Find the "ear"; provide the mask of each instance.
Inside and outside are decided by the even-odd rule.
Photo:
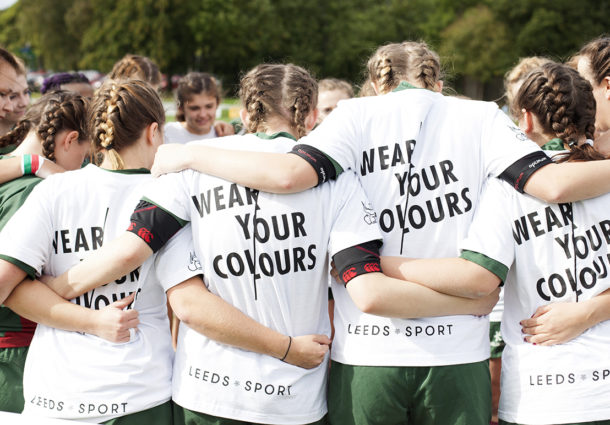
[[[607,76],[602,80],[601,85],[605,90],[605,92],[604,94],[607,100],[610,100],[610,76]]]
[[[246,109],[245,108],[241,108],[243,109],[240,109],[239,114],[243,124],[246,129],[249,127],[249,121],[250,123],[249,116]]]
[[[160,130],[159,126],[157,122],[153,122],[147,127],[145,131],[146,133],[146,139],[148,143],[154,146],[156,144],[155,139],[155,138]]]
[[[441,93],[444,85],[444,81],[442,80],[438,80],[435,85],[434,90],[435,91]]]
[[[56,145],[56,149],[61,148],[65,151],[69,151],[73,144],[78,144],[79,138],[79,133],[74,130],[65,132],[64,134],[58,134],[55,141]]]
[[[319,113],[319,110],[315,107],[307,116],[305,120],[305,125],[308,132],[312,130],[316,124]]]
[[[519,120],[519,126],[521,129],[526,135],[532,133],[534,129],[534,125],[533,116],[531,112],[526,110],[527,109],[522,109],[521,112],[521,116]]]

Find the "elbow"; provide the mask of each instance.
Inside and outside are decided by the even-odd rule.
[[[281,176],[276,181],[276,186],[278,193],[291,193],[298,192],[298,184],[297,179],[293,178],[290,176]]]
[[[375,293],[371,292],[365,295],[363,294],[352,296],[354,303],[358,309],[367,314],[378,315],[382,315],[383,311],[382,298]]]
[[[570,202],[571,200],[568,192],[564,189],[560,187],[553,187],[549,188],[542,193],[540,197],[542,200],[548,203],[557,203]]]

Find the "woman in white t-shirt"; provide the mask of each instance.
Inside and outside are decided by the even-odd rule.
[[[383,259],[384,268],[398,277],[409,278],[443,292],[473,297],[491,289],[501,281],[505,281],[504,315],[502,321],[502,335],[507,344],[503,356],[499,416],[501,424],[610,424],[609,389],[606,381],[610,367],[610,359],[607,354],[610,347],[610,286],[608,252],[610,248],[608,204],[610,195],[573,203],[547,204],[527,195],[519,195],[504,182],[489,180],[467,237],[461,244],[462,254],[460,259],[417,260],[409,263],[397,258]],[[602,160],[606,158],[592,148],[595,117],[595,102],[590,85],[574,70],[564,65],[550,63],[533,70],[525,79],[515,98],[520,126],[529,137],[540,145],[553,141],[562,144],[566,150],[556,156],[558,162]]]
[[[304,190],[331,179],[348,167],[358,173],[384,232],[383,254],[417,257],[436,257],[454,254],[471,221],[483,183],[488,176],[501,176],[516,188],[548,200],[561,201],[595,196],[610,189],[610,169],[607,162],[554,164],[493,104],[445,97],[432,91],[439,83],[438,57],[420,43],[405,43],[382,46],[369,61],[370,79],[383,95],[343,101],[316,130],[300,141],[291,154],[249,153],[236,154],[205,146],[163,147],[158,154],[157,171],[192,168],[264,190],[286,193]],[[490,421],[489,378],[486,360],[489,356],[487,320],[461,317],[424,319],[420,322],[382,319],[361,313],[340,293],[335,295],[338,315],[332,355],[334,361],[348,367],[331,367],[330,420],[337,423],[384,424],[396,417],[407,417],[418,423],[442,424],[447,423],[484,424]],[[389,329],[388,336],[355,334],[355,323],[368,325],[368,329]],[[410,386],[411,377],[391,378],[395,366],[408,372],[419,373],[416,386]],[[386,389],[388,381],[398,383]],[[334,381],[333,373],[343,373]],[[434,379],[421,373],[425,369]]]
[[[209,73],[191,72],[180,79],[176,92],[176,101],[177,105],[176,122],[167,123],[165,127],[165,143],[172,144],[178,143],[183,144],[196,140],[207,139],[235,134],[233,128],[230,124],[223,122],[215,122],[217,109],[220,105],[221,98],[219,85]]]

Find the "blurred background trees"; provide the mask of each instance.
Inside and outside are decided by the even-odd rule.
[[[476,98],[494,99],[501,91],[501,77],[521,56],[544,55],[556,60],[566,59],[587,41],[607,31],[610,3],[602,0],[418,0],[386,0],[379,2],[364,0],[251,0],[247,1],[229,0],[21,0],[0,13],[0,43],[25,59],[30,69],[65,70],[90,69],[108,72],[114,62],[127,53],[143,54],[154,59],[166,74],[183,74],[192,70],[211,72],[223,80],[225,88],[231,89],[238,80],[240,73],[263,61],[291,62],[307,67],[319,78],[331,76],[346,79],[357,85],[362,82],[365,61],[377,45],[409,39],[426,41],[440,54],[450,84],[458,92]]]

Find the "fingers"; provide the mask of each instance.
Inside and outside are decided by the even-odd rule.
[[[548,305],[546,305],[538,307],[534,314],[533,313],[532,318],[536,318],[544,314],[549,311],[550,311],[550,304]]]
[[[331,344],[331,341],[329,337],[325,335],[314,335],[313,340],[313,341],[318,343],[320,344],[327,345],[327,346]]]
[[[129,295],[121,299],[114,302],[114,303],[110,304],[110,307],[113,307],[118,309],[122,309],[126,307],[132,303],[134,301],[136,292],[134,292]]]

